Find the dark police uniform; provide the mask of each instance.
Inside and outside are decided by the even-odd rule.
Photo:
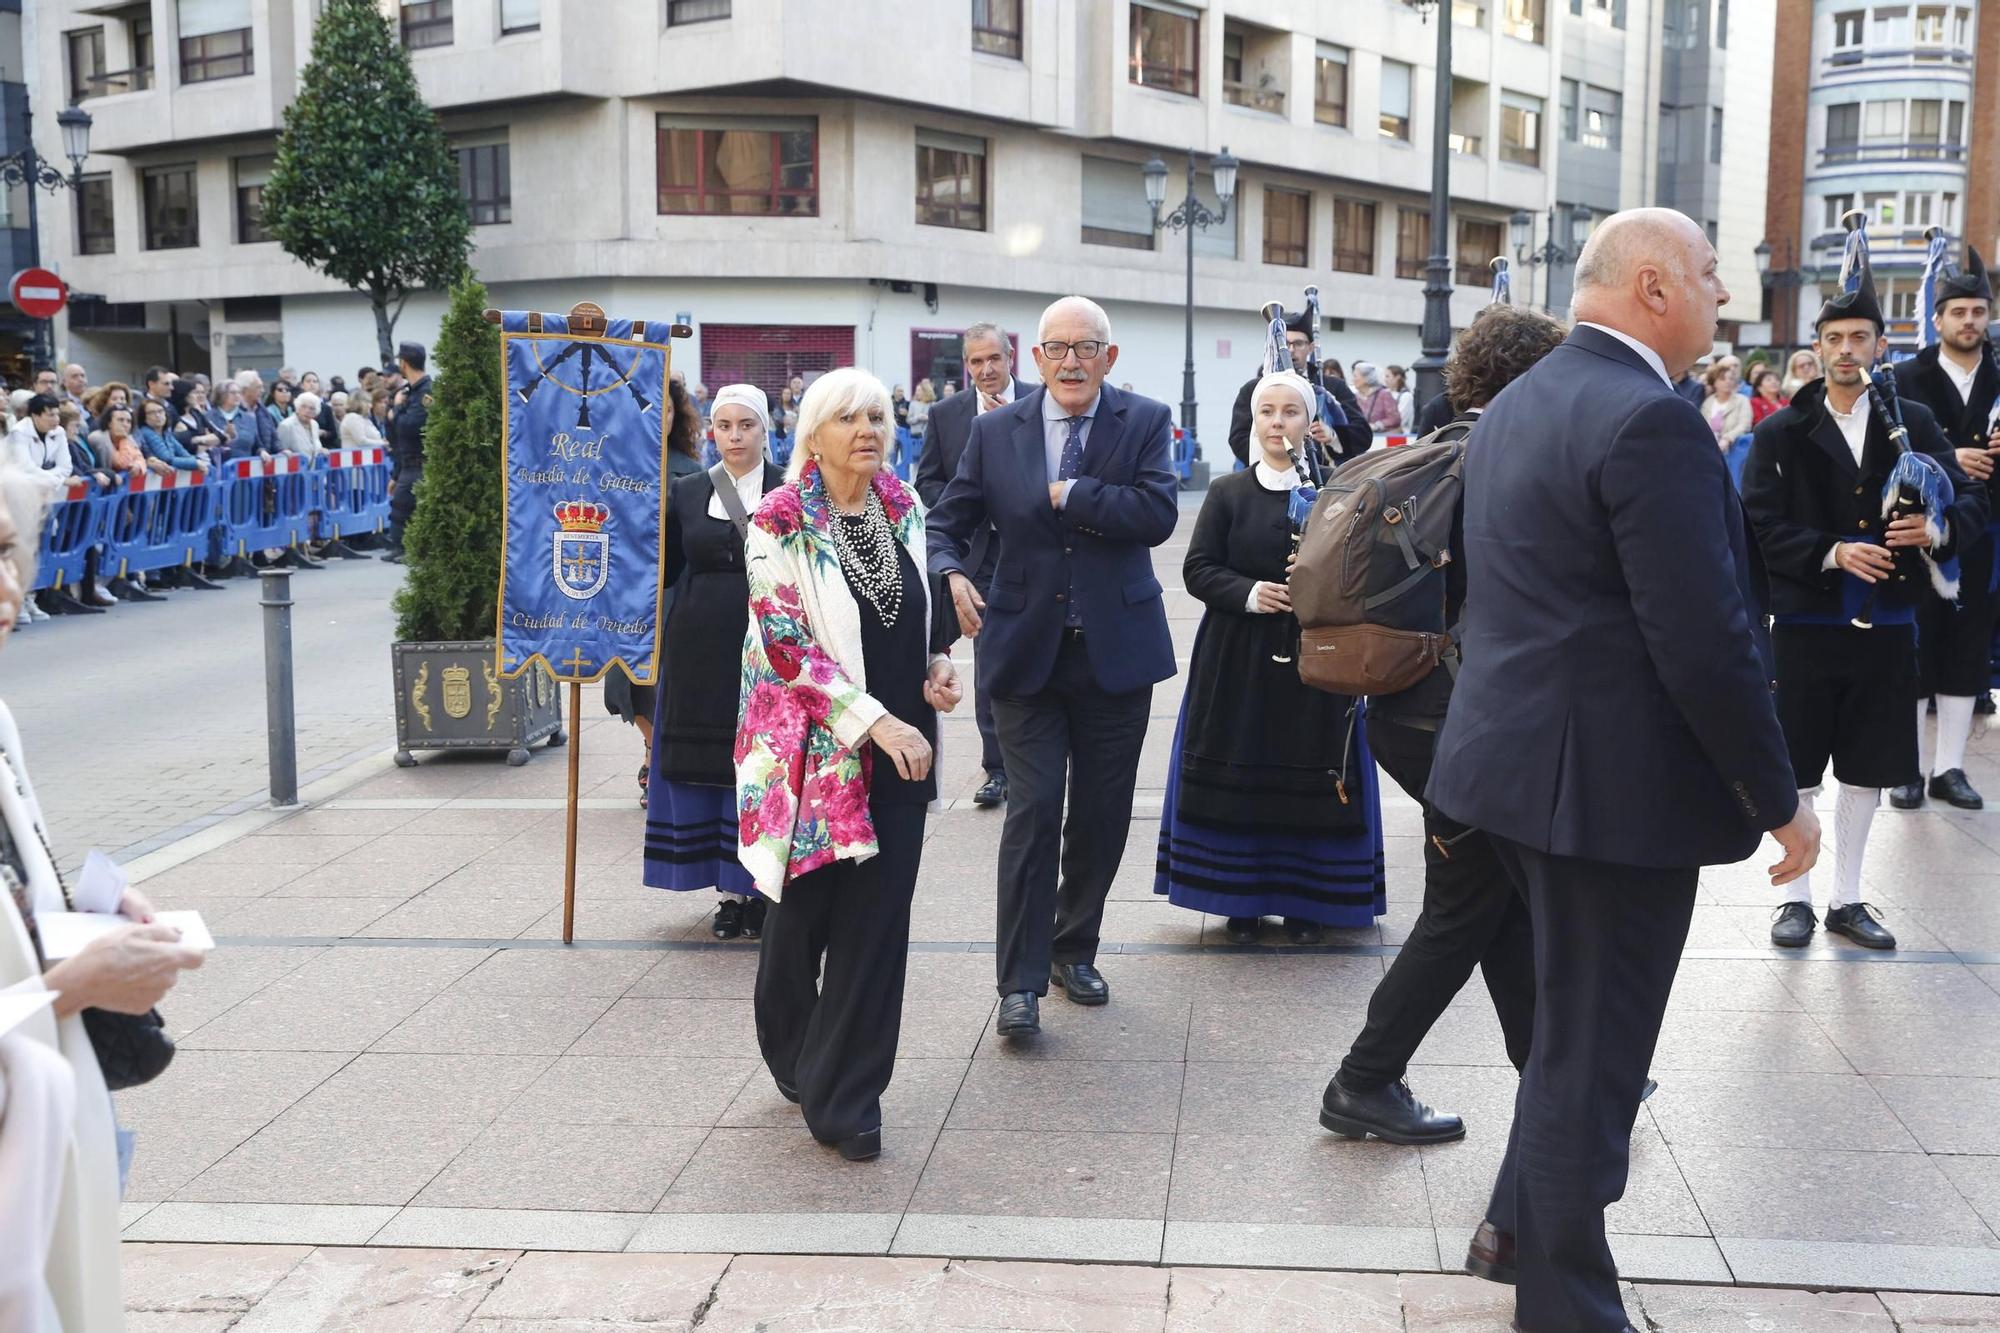
[[[404,531],[414,507],[416,487],[421,481],[424,462],[423,437],[431,404],[433,377],[428,372],[409,385],[405,403],[396,411],[388,426],[396,488],[390,507],[390,542],[393,550],[401,551],[404,543]]]

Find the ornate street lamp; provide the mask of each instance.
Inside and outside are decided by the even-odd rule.
[[[38,154],[33,139],[31,111],[23,111],[23,150],[0,158],[0,187],[26,186],[29,267],[40,265],[39,246],[38,192],[70,188],[73,194],[80,194],[82,165],[89,154],[92,117],[78,106],[70,105],[55,117],[62,134],[64,153],[71,165],[70,175],[64,176],[57,166]],[[37,367],[47,365],[53,358],[53,339],[48,320],[36,320],[31,359]]]
[[[1193,349],[1194,311],[1194,232],[1225,223],[1235,191],[1238,164],[1225,145],[1210,163],[1220,208],[1211,212],[1198,198],[1195,191],[1196,159],[1193,148],[1188,149],[1186,174],[1187,192],[1182,202],[1164,218],[1161,212],[1166,200],[1168,169],[1161,159],[1155,156],[1142,169],[1145,191],[1155,231],[1188,231],[1185,310],[1186,343],[1180,421],[1190,443],[1197,438]]]
[[[1580,253],[1581,247],[1575,243],[1576,214],[1570,207],[1551,205],[1548,214],[1547,239],[1539,246],[1533,246],[1534,217],[1526,211],[1517,211],[1510,217],[1510,236],[1517,261],[1531,266],[1530,297],[1532,302],[1533,268],[1547,268],[1548,273],[1544,280],[1544,309],[1548,309],[1552,302],[1554,267],[1573,263]],[[1557,238],[1567,231],[1569,244],[1559,244]]]

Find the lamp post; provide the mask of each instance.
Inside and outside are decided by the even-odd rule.
[[[1212,212],[1195,196],[1196,159],[1192,147],[1187,153],[1187,193],[1181,204],[1163,218],[1161,210],[1165,202],[1168,170],[1161,158],[1154,157],[1143,168],[1144,187],[1155,231],[1188,230],[1185,309],[1186,342],[1180,423],[1190,443],[1197,439],[1194,362],[1194,232],[1225,223],[1235,190],[1238,164],[1225,146],[1210,162],[1220,209]]]
[[[1795,349],[1799,321],[1798,312],[1798,291],[1809,281],[1817,281],[1816,271],[1810,273],[1796,264],[1795,243],[1786,236],[1782,240],[1785,263],[1780,267],[1773,269],[1774,248],[1769,240],[1761,241],[1753,250],[1760,281],[1774,293],[1772,304],[1774,342],[1780,342],[1788,355]],[[1781,322],[1786,336],[1780,341],[1775,336]]]
[[[1448,256],[1450,131],[1452,95],[1452,15],[1438,0],[1405,0],[1427,22],[1437,10],[1436,67],[1432,137],[1432,169],[1430,211],[1431,252],[1427,258],[1420,356],[1411,367],[1415,374],[1415,401],[1421,406],[1444,392],[1444,368],[1450,350],[1451,332],[1450,300],[1453,288]]]
[[[1532,215],[1525,211],[1517,211],[1510,217],[1510,235],[1517,261],[1531,265],[1530,287],[1532,299],[1533,268],[1545,268],[1549,270],[1544,280],[1544,309],[1548,310],[1552,303],[1554,266],[1572,263],[1577,253],[1569,247],[1557,243],[1559,213],[1569,222],[1570,240],[1574,242],[1574,214],[1570,209],[1551,204],[1548,214],[1547,239],[1538,247],[1532,245],[1534,228]]]
[[[57,114],[56,119],[62,135],[64,153],[72,167],[66,178],[60,170],[37,152],[33,139],[31,111],[23,111],[23,150],[0,158],[0,187],[26,186],[29,268],[40,265],[39,246],[38,190],[51,192],[65,187],[80,195],[81,166],[89,154],[92,117],[78,106],[72,105]],[[53,359],[53,336],[49,320],[37,320],[30,360],[37,365],[45,365]]]

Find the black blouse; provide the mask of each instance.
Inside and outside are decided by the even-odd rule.
[[[925,616],[925,586],[907,551],[899,541],[895,549],[902,584],[900,609],[894,626],[886,625],[872,602],[857,590],[852,590],[860,613],[867,692],[894,716],[918,730],[936,751],[937,715],[922,693],[927,676],[930,627]],[[918,783],[902,778],[888,754],[871,745],[870,805],[928,803],[936,797],[935,769]]]

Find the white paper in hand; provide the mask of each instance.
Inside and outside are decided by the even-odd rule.
[[[129,879],[125,872],[103,852],[92,849],[85,861],[72,894],[76,911],[83,913],[113,914],[118,911]]]
[[[78,912],[37,913],[36,923],[46,957],[52,962],[71,957],[95,939],[132,922],[122,915]],[[180,943],[204,951],[213,950],[215,943],[198,910],[157,912],[154,921],[180,930]]]

